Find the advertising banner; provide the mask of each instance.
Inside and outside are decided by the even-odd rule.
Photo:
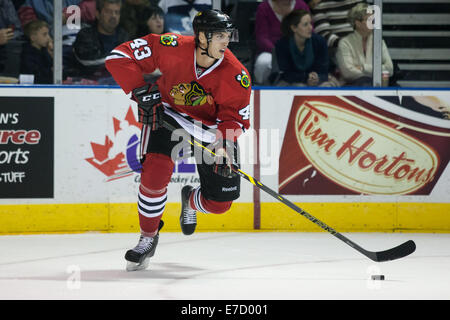
[[[114,182],[123,181],[128,181],[133,178],[136,190],[139,184],[140,174],[142,168],[141,161],[142,157],[141,142],[141,132],[142,124],[137,121],[136,109],[128,103],[128,108],[124,107],[121,109],[117,108],[110,111],[115,113],[108,120],[109,126],[107,132],[96,132],[92,134],[88,149],[83,150],[91,155],[84,160],[90,164],[89,172],[94,172],[101,173],[105,179],[99,179],[97,180],[109,184],[110,189],[114,188]],[[180,191],[183,186],[188,185],[198,185],[200,182],[194,158],[184,158],[181,151],[179,160],[176,160],[172,176],[169,183],[169,200],[178,201]]]
[[[325,90],[313,89],[295,90],[274,88],[252,93],[251,126],[239,139],[242,171],[252,176],[306,210],[340,231],[410,231],[449,232],[450,157],[450,92],[446,90]],[[9,87],[0,89],[0,233],[79,231],[98,230],[116,232],[133,232],[139,229],[137,210],[137,196],[140,184],[141,126],[137,119],[137,106],[121,89],[107,88],[64,87],[60,88]],[[233,204],[230,211],[223,215],[199,215],[199,231],[229,230],[299,230],[314,231],[306,219],[296,217],[293,211],[274,198],[243,180],[240,197]],[[180,193],[184,185],[198,186],[200,182],[194,158],[176,161],[167,192],[168,201],[164,215],[166,231],[179,231]]]
[[[0,198],[53,198],[54,193],[54,97],[0,97]]]
[[[450,126],[441,125],[445,120],[436,117],[445,118],[445,114],[434,110],[430,105],[439,98],[435,97],[423,97],[416,99],[411,96],[379,97],[373,96],[368,98],[351,95],[347,96],[301,96],[295,95],[293,101],[279,159],[279,192],[283,194],[294,195],[430,195],[448,163],[450,156]],[[405,116],[408,112],[414,116]],[[432,117],[438,119],[433,122]]]

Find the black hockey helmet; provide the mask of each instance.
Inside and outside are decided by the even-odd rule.
[[[198,12],[193,21],[193,30],[197,38],[198,37],[199,32],[204,32],[209,42],[210,41],[213,33],[218,32],[230,32],[231,36],[230,41],[238,42],[238,32],[230,17],[226,14],[218,10],[206,10],[204,11]]]

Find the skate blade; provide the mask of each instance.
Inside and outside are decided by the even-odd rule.
[[[132,262],[128,261],[127,262],[126,270],[129,271],[136,271],[143,270],[147,268],[149,264],[149,258],[145,258],[143,262],[139,263]]]

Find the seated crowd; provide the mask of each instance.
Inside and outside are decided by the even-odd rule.
[[[369,22],[368,4],[361,0],[332,1],[328,0],[265,0],[257,6],[255,18],[255,56],[252,68],[253,83],[257,85],[284,86],[372,86],[372,65],[373,31]],[[63,84],[116,84],[105,68],[105,58],[111,50],[121,43],[152,33],[172,32],[182,34],[192,34],[190,24],[196,12],[212,8],[212,0],[62,0],[63,10]],[[1,0],[0,5],[0,83],[14,83],[18,74],[26,81],[37,84],[53,83],[53,0],[25,0],[21,1]],[[393,65],[386,45],[383,40],[382,55],[382,67],[385,74],[393,75]],[[73,19],[75,11],[78,19]],[[158,76],[157,70],[153,76]]]
[[[115,84],[104,63],[106,57],[112,49],[122,43],[150,33],[161,34],[165,32],[165,12],[157,5],[159,1],[149,0],[62,0],[63,10],[62,18],[63,52],[63,84]],[[26,0],[22,1],[0,0],[0,83],[16,83],[21,79],[20,83],[49,84],[53,82],[53,0]]]
[[[256,13],[255,34],[257,47],[253,82],[262,85],[291,86],[372,86],[372,30],[368,21],[368,4],[361,0],[345,0],[341,1],[315,0],[306,1],[300,0],[266,0],[259,5]],[[383,70],[393,76],[393,65],[386,46],[383,40]]]

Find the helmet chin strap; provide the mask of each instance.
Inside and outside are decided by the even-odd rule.
[[[202,51],[201,55],[206,55],[211,58],[213,59],[217,59],[216,58],[210,55],[209,52],[209,42],[208,40],[207,46],[206,48],[202,48],[200,45],[199,47]]]
[[[207,39],[207,44],[206,48],[202,48],[199,44],[199,48],[203,51],[201,54],[202,55],[206,55],[211,58],[213,59],[217,59],[216,58],[210,55],[209,52],[209,44],[211,40],[211,36],[206,35],[206,32],[205,35]]]

